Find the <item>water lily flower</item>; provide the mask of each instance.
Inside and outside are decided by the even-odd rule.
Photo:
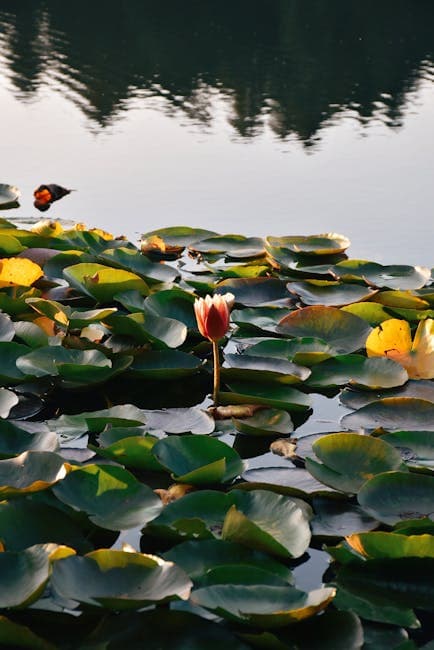
[[[220,383],[220,365],[218,345],[218,341],[223,338],[229,329],[230,317],[230,311],[235,299],[232,293],[228,293],[223,295],[218,294],[213,296],[208,295],[204,298],[195,299],[194,308],[198,328],[201,334],[212,342],[213,350],[214,372],[214,380],[213,395],[214,405],[217,406],[218,395]]]
[[[369,334],[366,343],[366,349],[368,357],[385,356],[401,364],[406,369],[410,379],[434,379],[434,320],[428,318],[419,322],[415,335],[412,341],[410,326],[407,321],[399,319],[389,319],[384,321]]]
[[[208,295],[204,298],[195,299],[194,307],[198,328],[201,334],[212,342],[217,341],[224,337],[229,328],[230,310],[234,301],[234,296],[229,293],[222,295],[216,295],[212,296]]]

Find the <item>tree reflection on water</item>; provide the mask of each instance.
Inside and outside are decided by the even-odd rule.
[[[146,0],[106,0],[105,4],[79,0],[72,3],[60,3],[55,0],[0,0],[0,46],[4,73],[8,76],[15,94],[23,101],[35,100],[39,90],[46,85],[59,91],[80,107],[94,128],[104,128],[130,108],[132,99],[163,97],[165,109],[170,113],[183,113],[196,123],[206,126],[212,124],[214,96],[224,97],[230,107],[230,122],[239,136],[248,138],[260,133],[266,122],[280,138],[296,137],[308,145],[315,143],[322,126],[349,113],[362,122],[378,119],[393,128],[400,127],[409,95],[416,90],[421,79],[432,79],[434,72],[434,7],[432,0],[349,3],[342,0],[327,4],[321,0],[239,0],[235,2],[206,3],[195,0],[182,4],[172,0],[162,0],[157,3]]]

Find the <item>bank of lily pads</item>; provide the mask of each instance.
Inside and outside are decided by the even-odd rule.
[[[70,229],[46,221],[26,230],[0,219],[0,494],[0,646],[43,649],[156,648],[248,648],[372,650],[427,647],[434,634],[431,618],[434,600],[434,287],[431,269],[350,259],[348,238],[335,233],[303,236],[247,237],[179,226],[147,232],[138,244],[80,224]],[[229,293],[234,296],[230,328],[220,341],[221,385],[213,404],[212,344],[198,330],[194,307],[196,297]],[[333,406],[336,415],[325,429],[316,410],[320,399]],[[310,557],[320,551],[323,571],[312,571]],[[0,188],[4,202],[16,200],[16,192]]]

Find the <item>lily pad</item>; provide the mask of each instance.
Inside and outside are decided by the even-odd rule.
[[[140,345],[150,342],[160,348],[175,348],[181,345],[185,340],[187,336],[187,328],[184,324],[177,320],[154,315],[142,312],[125,315],[113,315],[108,318],[107,322],[113,333],[130,337]]]
[[[353,354],[340,355],[322,362],[314,366],[311,376],[307,379],[307,384],[313,387],[322,387],[341,386],[348,383],[361,386],[375,390],[401,386],[408,381],[407,371],[397,362],[385,357],[367,358],[361,355]]]
[[[317,235],[305,236],[266,237],[266,241],[268,245],[286,248],[292,252],[297,254],[314,255],[330,255],[343,252],[350,246],[350,240],[344,236],[336,233],[326,233]]]
[[[119,268],[134,273],[145,281],[147,285],[151,285],[164,282],[174,282],[179,276],[179,272],[169,265],[152,262],[140,253],[138,249],[122,247],[110,248],[98,254],[98,260],[114,268]]]
[[[160,237],[166,243],[170,245],[187,246],[195,242],[200,241],[205,238],[219,235],[216,232],[199,228],[193,228],[186,226],[175,226],[154,230],[141,235],[144,240],[154,236]]]
[[[318,480],[335,489],[349,493],[357,493],[365,482],[377,474],[403,468],[401,456],[396,449],[379,439],[352,433],[335,433],[322,437],[313,444],[312,448],[316,456],[322,463],[312,458],[306,458],[306,469]]]
[[[234,278],[225,280],[217,284],[215,291],[216,294],[232,293],[235,297],[235,303],[250,307],[265,305],[284,299],[290,299],[285,282],[275,278]]]
[[[393,471],[378,475],[370,479],[359,492],[358,497],[359,503],[366,511],[379,520],[390,525],[394,525],[402,520],[426,517],[433,519],[434,513],[434,477],[425,475]]]
[[[155,493],[147,486],[141,483],[128,471],[118,466],[110,465],[90,465],[75,469],[59,484],[54,489],[54,493],[58,499],[77,510],[86,512],[92,522],[101,527],[116,531],[141,526],[158,516],[162,506],[161,501]]]
[[[40,451],[57,452],[59,448],[58,439],[56,433],[45,429],[31,433],[16,424],[9,421],[0,422],[0,458],[3,459],[16,456],[26,451]],[[19,399],[12,393],[17,403]],[[0,399],[4,390],[3,388],[0,392]]]
[[[218,396],[220,404],[260,404],[272,408],[276,408],[291,411],[307,411],[311,406],[311,398],[304,393],[284,384],[267,384],[252,382],[231,381],[229,384],[230,392],[220,392]]]
[[[352,534],[346,538],[346,544],[355,552],[365,559],[397,558],[416,557],[421,557],[434,558],[434,535],[404,535],[396,533],[377,531]]]
[[[309,506],[303,501],[293,498],[275,494],[266,490],[256,490],[249,492],[234,490],[235,503],[229,510],[225,518],[221,538],[243,544],[251,548],[285,558],[293,558],[300,557],[305,552],[309,545],[311,537],[309,521],[312,516],[312,512]]]
[[[346,407],[352,409],[358,409],[373,402],[390,397],[407,397],[416,398],[432,402],[434,403],[434,382],[427,380],[409,380],[404,386],[385,391],[378,392],[362,390],[358,390],[354,387],[344,389],[341,393],[339,398],[341,403]]]
[[[133,427],[112,427],[103,432],[99,437],[99,447],[88,445],[101,456],[110,459],[128,467],[145,471],[164,471],[165,469],[156,459],[152,452],[154,445],[158,442],[159,438],[149,435],[135,435],[138,430]]]
[[[185,377],[196,373],[202,364],[201,360],[193,355],[176,350],[160,350],[146,352],[139,356],[136,356],[133,363],[129,369],[129,374],[137,377],[141,377],[154,380],[163,379],[173,379]]]
[[[348,277],[352,278],[356,277],[364,280],[375,287],[402,290],[413,290],[421,288],[426,284],[430,277],[430,270],[426,267],[403,265],[383,265],[373,262],[361,260],[345,260],[336,264],[333,268],[333,273],[338,277],[344,280]]]
[[[305,381],[311,373],[310,369],[292,363],[283,359],[269,358],[261,356],[256,357],[252,355],[225,354],[225,361],[229,368],[222,368],[222,375],[225,381],[231,383],[236,380],[289,384],[299,383]]]
[[[428,431],[399,431],[392,433],[388,433],[381,436],[381,439],[397,448],[400,452],[403,459],[408,465],[419,466],[434,468],[434,432]]]
[[[265,554],[248,548],[240,544],[222,540],[211,539],[199,541],[188,541],[177,545],[168,552],[164,554],[164,558],[173,562],[182,568],[195,583],[199,581],[211,570],[219,567],[234,568],[239,565],[256,569],[261,568],[277,576],[288,584],[292,584],[293,580],[291,572],[285,565]]]
[[[67,471],[67,467],[62,458],[55,453],[44,451],[27,451],[11,459],[0,460],[0,494],[3,499],[32,493],[47,489],[66,476]]]
[[[379,526],[379,522],[375,519],[367,514],[361,507],[344,500],[331,499],[323,496],[315,496],[312,503],[315,514],[311,523],[313,535],[322,538],[344,537],[350,535],[356,531],[371,531]]]
[[[58,561],[54,564],[51,585],[55,595],[61,598],[113,610],[138,609],[147,605],[167,602],[171,600],[188,599],[190,592],[191,582],[185,572],[171,562],[167,562],[158,557],[132,552],[100,549],[87,554],[83,557],[73,556]]]
[[[280,321],[278,331],[287,336],[298,337],[312,337],[319,338],[333,347],[340,353],[350,353],[364,347],[366,339],[371,329],[369,325],[363,319],[334,307],[315,306],[307,307],[294,311]]]
[[[239,328],[262,332],[267,332],[276,333],[279,321],[290,313],[289,309],[276,306],[271,306],[267,307],[261,307],[238,309],[233,310],[231,314],[231,319]]]
[[[283,627],[310,617],[326,608],[333,598],[335,593],[334,588],[325,588],[306,593],[294,588],[262,585],[259,589],[257,585],[214,585],[194,590],[191,596],[193,603],[211,611],[231,621],[265,629]]]
[[[104,265],[92,263],[80,263],[67,267],[63,270],[63,274],[66,280],[75,288],[80,292],[94,299],[98,302],[104,304],[112,302],[115,295],[120,292],[130,290],[136,290],[144,295],[148,295],[149,289],[144,280],[134,273],[120,269],[115,269]]]
[[[3,183],[0,183],[0,209],[4,209],[6,207],[10,204],[13,204],[17,202],[20,196],[20,190],[15,186]]]
[[[170,437],[160,440],[153,448],[152,452],[160,464],[167,468],[178,482],[196,485],[204,485],[219,482],[226,482],[231,481],[241,474],[244,468],[244,464],[241,460],[237,452],[223,442],[213,438],[193,435],[194,436]]]
[[[347,284],[339,282],[322,280],[305,280],[307,281],[293,282],[288,283],[287,287],[290,292],[299,296],[305,305],[318,305],[339,307],[367,300],[373,295],[375,295],[376,291],[357,284]]]
[[[289,415],[286,411],[279,409],[261,409],[255,413],[252,417],[242,419],[232,418],[233,423],[238,432],[251,436],[274,436],[289,435],[293,430],[293,424]]]
[[[9,415],[12,408],[18,404],[18,399],[17,395],[13,392],[4,388],[0,388],[0,418],[7,418]]]
[[[337,355],[336,350],[320,339],[316,339],[312,337],[304,337],[290,340],[276,339],[269,339],[257,343],[249,347],[244,353],[245,355],[262,356],[289,360],[299,365],[310,367]]]
[[[264,489],[269,490],[277,493],[300,498],[310,501],[312,496],[333,491],[331,488],[316,480],[308,471],[301,467],[281,466],[271,466],[269,467],[260,467],[250,469],[243,473],[242,477],[247,483],[238,484],[237,489],[249,490]]]
[[[340,421],[343,428],[355,430],[359,429],[370,431],[380,427],[390,431],[409,430],[423,430],[434,431],[434,406],[432,402],[417,398],[407,397],[391,397],[378,400],[365,406],[354,412],[344,416]]]

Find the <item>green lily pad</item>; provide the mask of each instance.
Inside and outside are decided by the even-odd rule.
[[[7,342],[12,341],[15,335],[15,331],[14,326],[10,318],[7,314],[0,313],[0,342]]]
[[[73,470],[61,483],[54,487],[54,493],[59,500],[76,509],[87,513],[91,521],[100,527],[115,530],[134,528],[145,524],[158,516],[162,507],[161,500],[149,487],[141,483],[129,472],[121,467],[113,465],[97,465],[93,464]]]
[[[434,403],[422,399],[409,397],[391,397],[378,400],[366,405],[354,412],[344,416],[341,420],[342,427],[348,429],[373,430],[377,428],[382,428],[390,431],[409,430],[423,430],[434,431]]]
[[[357,493],[363,484],[377,474],[403,468],[401,456],[397,450],[380,439],[353,433],[335,433],[322,437],[313,444],[312,448],[316,456],[322,463],[312,458],[306,458],[306,468],[316,479],[337,490],[349,493]]]
[[[403,291],[393,290],[391,291],[383,291],[375,295],[372,299],[375,302],[388,307],[392,307],[408,309],[416,309],[423,310],[429,307],[429,302],[420,298],[409,291]]]
[[[7,421],[0,422],[0,458],[3,459],[16,456],[26,451],[40,451],[57,452],[59,448],[58,439],[56,433],[45,429],[31,433],[24,429],[19,427],[18,424]],[[4,388],[0,392],[1,399]],[[16,400],[18,402],[16,396],[12,393]]]
[[[305,280],[307,281],[293,282],[288,283],[287,287],[291,294],[298,295],[305,305],[319,305],[340,307],[367,300],[378,292],[363,286],[355,284],[347,284],[335,281],[319,280]]]
[[[16,321],[14,324],[16,337],[32,349],[47,346],[49,345],[49,337],[39,326],[32,322],[28,321]]]
[[[225,354],[225,361],[229,368],[222,368],[222,378],[229,383],[239,380],[246,381],[289,384],[299,383],[305,381],[311,373],[310,369],[292,363],[283,359],[271,358],[260,356],[233,354]]]
[[[182,568],[195,583],[207,575],[209,571],[221,567],[230,567],[235,568],[239,565],[256,569],[261,568],[270,573],[275,575],[288,584],[294,584],[291,572],[287,567],[264,553],[250,549],[240,544],[222,540],[211,539],[198,541],[188,541],[178,545],[163,555],[165,559],[173,562]]]
[[[0,208],[3,209],[9,205],[9,204],[13,204],[17,202],[20,196],[20,190],[15,186],[3,183],[0,183]]]
[[[20,241],[11,234],[10,235],[2,233],[4,234],[0,234],[0,257],[8,257],[17,255],[26,249],[20,242]]]
[[[194,306],[195,296],[176,287],[168,290],[163,290],[152,294],[145,299],[143,305],[144,311],[158,317],[172,318],[183,323],[190,329],[197,329],[196,318],[194,312]]]
[[[362,593],[358,587],[352,588],[345,588],[339,583],[333,605],[339,610],[353,612],[365,620],[397,626],[403,626],[411,628],[415,628],[420,627],[420,623],[411,607],[406,607],[396,601],[392,602],[388,595],[383,593],[375,593],[374,589]],[[371,650],[377,650],[377,645]]]
[[[23,345],[12,341],[10,342],[0,342],[0,356],[1,360],[0,369],[0,385],[14,385],[24,382],[29,376],[25,374],[17,367],[17,361],[23,356],[32,351],[27,345]]]
[[[74,520],[66,512],[44,503],[33,502],[27,499],[15,499],[0,503],[0,538],[8,551],[21,551],[36,544],[43,544],[51,542],[71,547],[81,552],[88,552],[92,547],[85,534]]]
[[[356,531],[371,531],[379,526],[379,522],[375,519],[367,514],[362,508],[345,500],[332,499],[322,496],[314,496],[312,504],[315,514],[311,522],[312,531],[312,535],[322,538],[344,537],[350,535]]]
[[[260,467],[250,469],[243,473],[242,477],[247,483],[237,484],[237,489],[247,490],[264,489],[272,491],[279,494],[301,498],[310,502],[312,496],[319,494],[324,494],[333,490],[329,487],[318,481],[304,468],[287,466],[283,467],[279,466],[271,466],[269,467]]]
[[[395,290],[413,290],[421,288],[426,284],[430,277],[430,270],[426,267],[403,265],[383,265],[373,262],[361,260],[345,260],[336,264],[333,268],[333,273],[343,281],[348,277],[352,278],[356,277],[362,279],[379,288],[387,288]]]
[[[136,290],[144,295],[148,295],[149,289],[144,280],[134,273],[120,269],[115,269],[104,265],[92,263],[79,263],[72,266],[67,267],[63,270],[63,274],[66,280],[76,289],[80,292],[94,299],[98,302],[104,304],[112,302],[115,295],[121,291]]]
[[[334,596],[335,592],[334,588],[325,588],[306,593],[292,587],[269,586],[263,585],[259,588],[255,585],[213,585],[192,591],[191,599],[193,603],[211,611],[231,621],[265,629],[278,628],[305,619],[326,608]]]
[[[264,243],[263,239],[256,237],[246,237],[242,235],[218,235],[201,240],[190,245],[189,247],[192,251],[208,254],[224,254],[232,258],[249,258],[261,256],[265,254]]]
[[[387,602],[392,606],[403,608],[418,608],[432,611],[434,590],[432,579],[434,568],[434,560],[430,558],[417,558],[385,559],[371,560],[361,563],[357,563],[341,567],[338,573],[337,580],[339,585],[363,598],[372,599],[374,603],[381,598],[384,603]],[[398,622],[402,625],[406,623]]]
[[[248,307],[265,306],[270,303],[286,298],[289,299],[289,294],[284,281],[273,278],[232,278],[219,282],[215,289],[216,294],[232,293],[235,297],[235,303]]]
[[[237,431],[245,435],[254,436],[274,436],[289,435],[293,430],[293,424],[289,415],[286,411],[279,409],[264,409],[258,411],[251,417],[242,419],[232,418],[232,421]]]
[[[375,532],[362,532],[349,535],[346,539],[346,544],[361,557],[365,559],[397,558],[418,557],[434,558],[434,535],[405,535],[389,532],[377,531]]]
[[[166,243],[170,245],[187,246],[195,242],[201,241],[202,239],[219,235],[215,232],[198,228],[193,228],[186,226],[174,226],[150,231],[142,235],[142,239],[147,239],[154,236],[160,237]]]
[[[141,377],[154,380],[161,379],[172,379],[186,377],[196,373],[202,364],[201,360],[193,355],[176,350],[159,350],[157,351],[149,351],[135,357],[133,364],[129,367],[129,374],[137,377]]]
[[[166,282],[174,282],[179,276],[179,272],[171,266],[152,262],[138,251],[138,249],[122,247],[110,248],[98,254],[98,260],[109,265],[110,267],[122,269],[135,274],[141,278],[150,286],[157,283]]]
[[[392,525],[406,519],[416,519],[424,517],[433,518],[434,508],[434,477],[425,475],[395,471],[377,475],[370,479],[359,492],[358,501],[365,510],[380,521]]]
[[[432,402],[434,403],[434,383],[430,380],[409,380],[404,386],[385,391],[378,392],[362,390],[358,390],[354,387],[344,389],[341,393],[339,398],[341,403],[346,407],[352,409],[357,409],[379,400],[391,397],[407,397],[416,398]]]
[[[31,648],[34,650],[56,650],[55,646],[34,633],[29,627],[22,625],[10,620],[4,616],[0,616],[0,643],[6,647]]]
[[[343,311],[350,313],[368,322],[372,327],[376,327],[385,320],[387,320],[391,317],[389,312],[381,305],[371,302],[362,302],[358,303],[355,303],[342,307]]]
[[[340,355],[315,365],[310,376],[307,381],[308,386],[321,387],[341,386],[348,383],[361,386],[375,390],[401,386],[408,381],[407,371],[397,362],[384,357],[367,358],[361,355],[354,354]]]
[[[7,418],[9,415],[12,408],[18,404],[18,398],[16,394],[11,391],[4,388],[0,388],[0,418]],[[1,423],[0,426],[1,429]]]
[[[235,504],[229,509],[224,521],[222,533],[222,538],[231,541],[243,544],[251,548],[285,558],[293,558],[300,557],[305,552],[309,545],[311,537],[309,521],[312,516],[312,510],[304,501],[276,494],[266,490],[256,490],[249,492],[235,490],[231,493],[235,499]]]
[[[262,332],[270,332],[275,333],[279,323],[282,319],[290,313],[288,309],[276,306],[262,307],[248,308],[237,310],[233,310],[231,314],[231,319],[239,328]]]
[[[285,335],[295,337],[312,337],[319,338],[333,347],[337,352],[345,354],[353,352],[363,347],[371,328],[363,319],[334,307],[316,305],[294,311],[280,321],[278,331]]]
[[[231,481],[244,471],[244,464],[236,451],[224,443],[214,438],[191,435],[193,436],[170,437],[160,440],[153,448],[152,453],[157,458],[158,462],[169,470],[178,482],[196,485],[203,485]]]
[[[149,313],[140,312],[126,315],[113,315],[108,318],[107,322],[113,333],[131,337],[134,340],[140,345],[149,342],[160,348],[175,348],[181,345],[185,341],[187,334],[187,328],[184,324],[177,320],[153,315]]]
[[[99,455],[122,464],[128,467],[145,471],[164,471],[165,469],[156,459],[152,452],[154,445],[158,442],[159,438],[149,435],[140,434],[135,436],[137,429],[133,427],[112,427],[103,432],[99,437],[99,448],[89,444],[89,447],[98,453]]]
[[[46,451],[27,451],[11,459],[0,460],[0,494],[2,498],[6,499],[11,497],[23,495],[47,489],[66,476],[67,469],[63,459],[55,453]]]
[[[381,439],[397,448],[400,452],[403,459],[408,465],[421,466],[434,468],[434,432],[428,431],[399,431],[392,433],[388,433],[381,436]]]
[[[37,600],[42,593],[50,575],[51,563],[51,558],[55,556],[58,549],[61,555],[75,552],[71,549],[61,548],[54,544],[32,546],[19,552],[13,551],[0,553],[0,608],[13,608],[27,606]]]
[[[224,404],[260,404],[271,408],[275,408],[290,411],[307,411],[311,406],[311,397],[285,384],[271,384],[273,385],[251,382],[231,381],[229,384],[230,392],[220,392],[218,396],[219,403]]]
[[[167,540],[171,540],[179,542],[189,540],[214,539],[221,531],[223,522],[227,512],[234,502],[233,493],[226,494],[222,492],[205,489],[187,494],[180,499],[170,503],[164,508],[160,515],[146,525],[143,531],[144,535],[149,535]]]
[[[266,243],[272,246],[287,248],[292,252],[297,254],[314,255],[330,255],[344,252],[350,246],[350,241],[345,236],[335,233],[327,233],[318,235],[304,236],[266,237]]]
[[[51,585],[56,597],[114,610],[137,609],[153,604],[188,598],[190,593],[191,581],[182,569],[155,556],[131,552],[101,549],[87,554],[83,557],[73,556],[55,562],[51,580]]]
[[[244,355],[263,356],[270,358],[279,358],[289,360],[299,365],[310,367],[337,355],[337,352],[329,345],[321,340],[309,337],[291,339],[290,340],[276,339],[267,339],[251,346],[244,352]]]

